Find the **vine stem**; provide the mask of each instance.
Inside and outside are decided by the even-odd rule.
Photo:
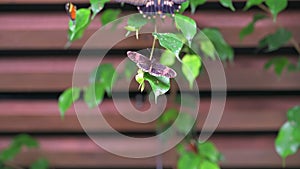
[[[150,56],[149,60],[150,59],[151,61],[153,56],[154,50],[156,39],[155,35],[153,41],[153,42],[151,50]],[[154,27],[154,32],[157,33],[157,28],[156,21]]]
[[[300,48],[299,44],[293,36],[290,41],[293,46],[296,50],[299,55],[300,55]],[[258,6],[258,7],[268,14],[271,18],[272,16],[272,15],[270,11],[265,5],[261,4],[259,5]],[[281,24],[277,22],[277,23],[274,24],[278,27],[283,27]]]

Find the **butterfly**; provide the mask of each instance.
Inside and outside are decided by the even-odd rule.
[[[163,76],[169,78],[173,78],[177,76],[177,73],[172,69],[159,63],[156,59],[152,59],[152,60],[149,59],[145,56],[139,53],[131,51],[128,51],[127,54],[129,59],[136,63],[137,66],[145,72],[147,72],[151,75],[156,76]]]
[[[73,4],[71,2],[67,2],[69,3],[66,3],[65,8],[70,18],[73,22],[75,24],[76,15],[77,7]]]
[[[166,15],[163,14],[170,13],[173,17],[176,10],[178,12],[181,7],[180,4],[186,1],[187,0],[115,0],[115,1],[124,3],[128,3],[136,6],[140,13],[144,15],[144,17],[148,16],[148,18],[152,18],[150,16],[156,17],[154,16],[157,14],[159,14],[162,18]]]

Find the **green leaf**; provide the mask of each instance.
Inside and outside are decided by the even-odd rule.
[[[267,46],[268,46],[268,52],[274,51],[278,49],[284,45],[291,39],[292,35],[293,34],[289,31],[283,28],[279,28],[274,34],[271,34],[267,36],[261,40],[260,40],[259,44],[259,48],[263,48]]]
[[[102,26],[106,25],[106,24],[115,20],[116,20],[121,12],[121,10],[117,9],[119,10],[108,9],[104,11],[101,16],[101,20]]]
[[[20,134],[13,138],[12,142],[11,143],[8,148],[5,149],[1,151],[0,156],[0,161],[4,162],[10,160],[11,160],[20,152],[22,147],[25,146],[29,148],[34,148],[38,147],[38,143],[35,139],[30,136],[26,134]]]
[[[176,109],[169,109],[163,113],[159,118],[157,122],[158,126],[166,126],[172,124],[176,119],[179,113]]]
[[[89,108],[93,108],[100,104],[102,101],[104,96],[105,90],[105,85],[104,85],[101,83],[94,83],[90,85],[84,90],[84,100],[86,104],[87,104]]]
[[[166,66],[170,66],[174,65],[176,56],[170,51],[169,50],[165,50],[162,54],[160,59],[160,63]]]
[[[157,103],[157,97],[164,94],[168,91],[169,91],[170,87],[170,79],[163,76],[162,77],[158,77],[152,76],[148,73],[145,73],[144,75],[144,79],[148,81],[151,87],[155,97],[155,103]]]
[[[255,14],[252,21],[245,27],[242,29],[239,35],[241,40],[245,38],[244,37],[251,34],[251,32],[252,34],[254,30],[254,26],[256,22],[265,18],[266,18],[266,16],[262,14]]]
[[[111,1],[109,0],[90,0],[91,8],[93,13],[92,18],[93,20],[94,18],[104,7],[105,3]]]
[[[187,113],[180,113],[178,116],[178,122],[175,123],[176,127],[180,133],[184,134],[188,133],[192,130],[196,120],[191,115]]]
[[[80,93],[81,89],[76,87],[72,87],[74,88],[69,88],[64,91],[59,97],[58,101],[58,105],[61,117],[63,118],[65,116],[65,112],[70,108],[73,103],[79,99],[80,95]]]
[[[142,15],[136,14],[134,15],[133,15],[129,17],[127,22],[127,26],[135,28],[135,30],[139,30],[142,27],[148,23],[148,19],[144,18]]]
[[[284,159],[288,156],[296,153],[300,144],[297,141],[293,136],[294,131],[294,127],[293,126],[290,122],[286,122],[280,129],[276,139],[275,142],[275,147],[278,154]]]
[[[165,48],[174,53],[177,58],[179,58],[179,55],[181,50],[183,46],[183,43],[175,34],[171,33],[153,33],[153,37],[154,36],[158,39],[161,46]]]
[[[264,68],[266,69],[270,69],[272,65],[274,68],[274,70],[277,76],[281,76],[284,69],[288,67],[289,63],[289,60],[285,57],[275,57],[277,58],[273,58],[268,61],[265,65]]]
[[[266,4],[269,8],[269,9],[273,16],[273,20],[276,21],[277,15],[286,8],[288,4],[288,0],[266,0]]]
[[[189,152],[187,153],[186,153],[181,156],[180,157],[177,164],[177,168],[180,169],[198,169],[201,161],[201,157],[200,157],[193,153]],[[209,169],[211,168],[206,168]]]
[[[190,0],[191,13],[195,13],[197,7],[200,5],[204,4],[206,1],[207,0]]]
[[[245,6],[243,10],[245,11],[252,7],[252,6],[256,6],[261,4],[265,1],[263,0],[247,0],[246,6]]]
[[[182,62],[182,71],[187,80],[188,80],[190,88],[192,89],[194,81],[197,77],[199,74],[202,63],[201,65],[201,57],[197,55],[191,55],[187,54],[183,57]]]
[[[215,48],[221,60],[227,60],[227,59],[231,61],[233,60],[234,54],[233,50],[227,43],[224,39],[222,35],[219,31],[219,30],[211,28],[205,28],[207,29],[203,29],[202,31],[214,45]]]
[[[183,15],[177,14],[175,16],[175,20],[176,26],[180,29],[184,36],[186,38],[189,43],[190,46],[191,44],[191,42],[194,37],[195,36],[197,31],[197,27],[196,22],[191,18]]]
[[[30,169],[48,169],[49,164],[48,160],[43,158],[40,158],[37,160],[32,164],[31,163]]]
[[[116,72],[112,64],[102,64],[100,65],[94,69],[90,76],[89,80],[91,84],[96,83],[101,83],[101,85],[103,85],[108,95],[110,95],[112,87],[116,80],[117,76]]]
[[[18,136],[14,137],[12,144],[15,145],[25,146],[29,148],[37,148],[39,145],[36,139],[35,139],[29,135],[27,134],[19,134],[21,135],[16,135]]]
[[[220,169],[220,168],[217,163],[214,163],[210,161],[204,160],[206,161],[201,162],[200,165],[199,169]]]
[[[189,7],[189,3],[191,2],[188,1],[183,2],[181,5],[181,9],[180,7],[179,13],[181,13],[181,14]]]
[[[205,38],[204,38],[200,40],[200,48],[204,54],[205,56],[209,57],[214,60],[215,58],[215,48],[213,44],[209,39]]]
[[[225,7],[229,8],[233,11],[235,11],[235,9],[233,5],[232,0],[220,0],[220,3]]]
[[[287,114],[288,120],[290,123],[300,126],[300,106],[296,106],[288,110]]]
[[[199,141],[198,146],[198,150],[200,154],[208,159],[209,161],[217,163],[217,162],[221,160],[220,159],[221,155],[213,143],[209,142],[200,143]]]
[[[75,40],[79,39],[83,36],[84,32],[90,23],[90,19],[91,11],[88,9],[81,8],[83,9],[79,9],[76,13],[76,23],[74,26],[72,21],[69,22],[69,33],[68,38],[69,36],[69,41],[71,42]]]

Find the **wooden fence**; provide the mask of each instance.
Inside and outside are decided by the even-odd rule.
[[[64,120],[62,121],[59,114],[57,103],[58,94],[72,85],[72,75],[78,51],[89,37],[101,26],[99,21],[94,21],[88,29],[83,39],[76,42],[67,50],[63,49],[67,39],[67,28],[68,18],[64,10],[65,0],[0,0],[0,8],[4,10],[0,12],[0,149],[6,147],[14,135],[20,133],[30,133],[39,140],[41,146],[38,151],[26,151],[16,158],[17,164],[27,165],[38,156],[44,156],[49,160],[52,168],[155,168],[156,158],[136,159],[129,159],[113,155],[103,150],[87,137],[79,123],[74,108],[68,111]],[[262,21],[257,24],[255,32],[241,42],[238,35],[239,31],[251,21],[256,9],[244,12],[240,9],[236,12],[232,12],[219,6],[215,0],[209,0],[210,8],[197,10],[196,14],[191,16],[196,20],[199,27],[215,27],[219,28],[227,42],[236,49],[234,64],[228,64],[225,69],[228,86],[228,96],[224,114],[216,132],[211,139],[226,158],[221,164],[222,168],[245,168],[249,169],[280,168],[282,161],[275,151],[274,142],[278,129],[286,120],[286,111],[300,102],[300,73],[285,73],[280,79],[271,71],[262,70],[265,62],[273,56],[279,54],[288,55],[292,60],[297,57],[290,44],[278,53],[266,54],[260,53],[256,54],[251,50],[256,47],[260,38],[275,30],[272,21]],[[106,98],[101,107],[106,118],[115,129],[125,132],[136,133],[142,135],[148,132],[155,132],[155,123],[141,124],[133,123],[123,118],[113,106],[112,100]],[[284,27],[291,31],[296,40],[300,43],[300,8],[292,7],[278,16],[278,22]],[[141,42],[131,38],[125,42],[118,44],[113,50],[125,51],[132,48],[145,48],[151,46],[151,38],[146,38]],[[164,167],[169,168],[176,166],[177,155],[174,148],[163,155]],[[286,159],[287,168],[300,168],[300,153]],[[198,81],[201,90],[209,91],[209,80],[205,74]],[[116,64],[126,56],[117,54],[104,61]],[[206,112],[210,104],[210,98],[203,98],[201,102],[201,112]],[[122,144],[126,145],[126,141],[112,138],[103,138],[107,142],[117,145]],[[199,115],[198,129],[200,130],[207,114],[203,113]],[[139,147],[144,146],[143,151],[150,151],[154,145],[149,145],[141,142]],[[91,121],[91,126],[99,126],[99,121]],[[135,151],[136,147],[127,147],[124,151]],[[299,6],[300,0],[288,1]],[[74,0],[75,3],[87,3],[88,1]],[[48,5],[55,9],[54,11],[49,10]],[[234,3],[243,4],[243,0]],[[34,9],[35,5],[42,9]],[[132,13],[128,9],[125,13]],[[23,6],[27,7],[22,10]]]

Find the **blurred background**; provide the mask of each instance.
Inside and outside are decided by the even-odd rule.
[[[0,150],[8,146],[15,135],[26,132],[38,140],[40,148],[36,150],[25,150],[15,158],[15,163],[22,166],[27,166],[38,157],[42,156],[49,160],[51,168],[71,169],[76,168],[111,168],[115,169],[136,168],[156,168],[156,158],[136,159],[129,159],[113,155],[101,149],[87,137],[79,123],[74,108],[68,111],[64,120],[61,120],[57,102],[59,96],[61,92],[72,85],[72,73],[76,59],[84,43],[97,29],[101,27],[101,23],[96,19],[91,23],[82,40],[77,41],[68,49],[63,48],[67,42],[67,34],[69,18],[65,11],[66,0],[0,0]],[[255,32],[242,41],[238,38],[240,30],[250,22],[254,13],[260,10],[256,7],[246,12],[242,11],[246,0],[239,0],[233,1],[237,11],[233,12],[223,7],[215,0],[209,0],[206,4],[198,8],[195,14],[190,16],[197,21],[198,27],[214,27],[219,29],[228,43],[234,48],[235,54],[234,63],[224,63],[228,88],[228,96],[224,114],[219,126],[211,139],[225,158],[221,165],[225,169],[254,169],[281,168],[282,160],[275,151],[274,140],[280,127],[286,120],[286,111],[300,102],[300,74],[284,72],[280,78],[271,70],[267,71],[263,69],[265,63],[274,56],[283,55],[295,60],[297,56],[296,50],[289,44],[275,52],[268,53],[258,52],[256,49],[259,39],[276,30],[271,20],[264,20],[256,24]],[[140,136],[151,135],[155,133],[155,122],[138,126],[123,118],[111,105],[111,100],[107,97],[101,105],[104,108],[107,120],[118,130],[126,134]],[[289,1],[289,7],[278,16],[278,23],[293,33],[293,37],[300,43],[300,0]],[[150,47],[152,43],[152,38],[141,38],[142,42],[133,38],[125,43],[118,44],[112,51],[113,59],[118,61],[125,57],[124,53],[129,49],[138,49]],[[161,157],[165,168],[176,168],[177,154],[173,148]],[[286,168],[300,168],[300,153],[288,158],[286,162]],[[209,89],[208,77],[204,76],[199,79],[200,90],[205,94]],[[126,4],[122,9],[124,14],[133,13],[137,11],[135,7]],[[88,0],[72,0],[79,7],[88,7]],[[208,96],[200,100],[204,110],[208,109],[210,100]],[[198,129],[200,130],[206,115],[205,113],[200,113]],[[105,8],[120,8],[120,4],[108,3]],[[132,151],[134,147],[125,147],[123,151]],[[111,144],[119,144],[119,142],[111,138]],[[132,95],[138,95],[137,91]]]

